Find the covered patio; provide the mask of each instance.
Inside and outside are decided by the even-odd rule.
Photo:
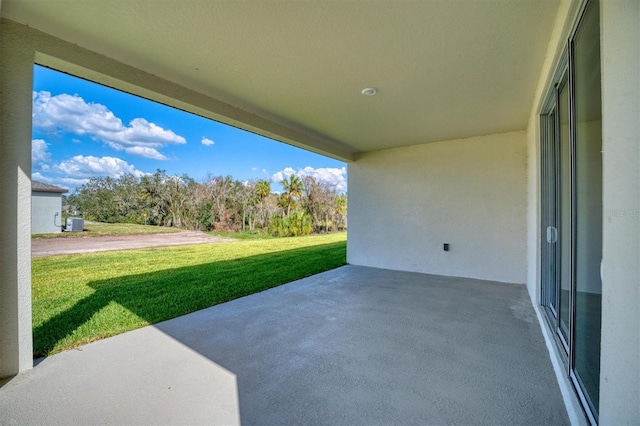
[[[640,3],[636,0],[409,1],[223,2],[192,0],[189,8],[170,0],[103,0],[99,2],[0,0],[0,214],[6,229],[0,233],[0,377],[7,378],[0,391],[0,423],[130,422],[305,423],[566,423],[559,391],[572,424],[616,425],[640,423],[640,145]],[[349,217],[348,267],[46,359],[33,369],[31,278],[31,172],[34,65],[48,67],[348,163]]]
[[[348,266],[98,342],[41,360],[33,369],[1,383],[0,402],[3,423],[38,424],[473,424],[569,424],[568,418],[535,312],[524,286],[487,281],[354,266]]]

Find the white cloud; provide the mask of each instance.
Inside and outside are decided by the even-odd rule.
[[[155,149],[147,147],[136,146],[134,147],[126,148],[125,151],[129,154],[135,155],[147,158],[159,160],[165,160],[168,158],[162,154]]]
[[[168,158],[158,151],[168,144],[186,144],[185,138],[146,120],[142,118],[135,118],[126,127],[106,106],[96,103],[87,103],[77,95],[61,94],[53,96],[47,90],[33,93],[33,126],[48,131],[56,131],[60,130],[73,133],[77,135],[85,135],[95,140],[103,142],[115,150],[152,159],[163,160]]]
[[[201,141],[202,145],[209,146],[215,145],[213,144],[216,143],[212,140],[205,137],[203,137]]]
[[[39,168],[43,166],[51,160],[51,155],[48,151],[48,146],[47,142],[41,139],[33,139],[32,142],[32,168]]]
[[[286,178],[290,178],[288,177],[290,176],[297,173],[296,172],[293,168],[289,167],[288,167],[284,169],[280,171],[279,171],[272,175],[271,179],[273,183],[279,183]],[[302,175],[297,175],[300,176]]]
[[[138,170],[132,165],[119,158],[105,156],[101,157],[77,155],[70,159],[62,161],[59,165],[54,166],[55,169],[74,179],[87,179],[91,177],[106,177],[119,178],[126,174],[132,174],[138,177],[142,177],[145,173]]]
[[[132,174],[137,177],[148,174],[134,168],[136,167],[119,158],[106,156],[102,157],[77,155],[51,167],[47,171],[46,176],[39,172],[32,173],[32,178],[35,180],[63,187],[72,190],[84,184],[92,177],[110,177],[117,179],[126,174]]]
[[[334,187],[337,191],[342,193],[347,191],[347,172],[346,167],[338,168],[314,168],[309,166],[302,169],[296,170],[290,167],[284,169],[273,174],[271,178],[272,182],[279,183],[286,177],[287,178],[294,174],[301,178],[305,176],[311,176],[320,182],[324,182]]]

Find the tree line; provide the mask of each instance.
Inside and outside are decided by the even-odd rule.
[[[170,176],[163,170],[157,170],[154,174],[138,177],[129,173],[119,178],[103,177],[94,177],[65,198],[64,203],[71,210],[89,220],[110,223],[132,223],[174,227],[191,230],[222,231],[267,232],[275,236],[294,236],[347,229],[347,196],[337,192],[333,186],[309,176],[290,175],[281,182],[284,190],[281,194],[273,193],[268,180],[254,180],[242,182],[229,176],[209,176],[200,183],[186,174]]]

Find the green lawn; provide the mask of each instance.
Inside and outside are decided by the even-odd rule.
[[[113,224],[85,221],[84,232],[68,232],[45,234],[33,234],[31,238],[72,238],[92,236],[115,235],[135,235],[146,234],[169,233],[179,232],[183,229],[168,227],[132,224],[117,223]]]
[[[346,264],[346,233],[292,238],[238,241],[239,242],[108,252],[32,259],[34,357],[48,355],[87,343],[182,315],[220,303],[257,292]]]
[[[266,232],[257,232],[251,233],[246,231],[244,232],[238,232],[216,231],[208,231],[204,233],[211,235],[226,238],[230,238],[244,240],[269,239],[279,238],[277,237],[273,236]]]

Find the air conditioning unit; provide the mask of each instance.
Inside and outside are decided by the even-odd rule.
[[[73,232],[80,231],[80,232],[84,230],[84,219],[82,218],[75,218],[69,217],[71,218],[67,218],[65,231],[68,232]]]

